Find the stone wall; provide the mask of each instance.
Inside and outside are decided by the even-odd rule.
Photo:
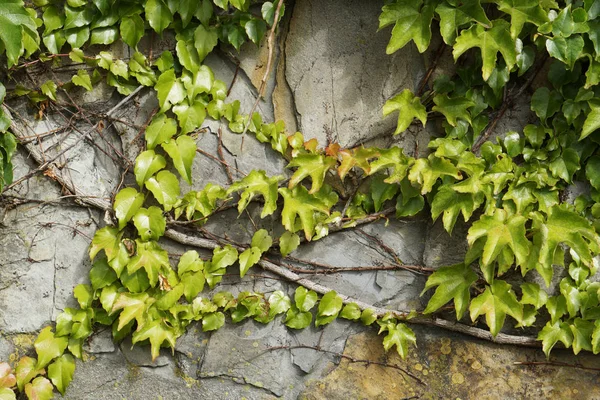
[[[147,348],[133,345],[128,341],[114,345],[109,330],[96,331],[85,346],[86,362],[79,362],[74,380],[64,398],[72,399],[239,399],[304,398],[308,399],[493,398],[599,398],[595,373],[567,368],[516,366],[515,361],[543,361],[541,350],[502,346],[432,329],[416,328],[418,346],[404,362],[393,351],[385,355],[375,327],[366,328],[341,319],[321,329],[290,330],[278,321],[266,326],[250,321],[235,325],[230,323],[212,334],[203,333],[199,327],[192,327],[179,341],[173,354],[165,349],[154,363]],[[345,146],[367,144],[404,146],[407,154],[425,155],[428,137],[435,132],[435,124],[411,127],[407,133],[394,139],[395,117],[383,118],[381,108],[386,99],[405,88],[415,88],[427,67],[433,54],[420,55],[412,45],[390,56],[384,54],[390,31],[376,32],[381,1],[354,0],[302,1],[288,4],[275,51],[275,61],[265,97],[258,109],[266,120],[284,119],[289,131],[301,130],[307,138],[317,138],[321,145],[333,141]],[[101,212],[73,202],[50,176],[35,174],[8,191],[14,200],[3,204],[0,232],[0,360],[12,359],[30,350],[37,331],[53,321],[62,309],[76,304],[72,296],[73,286],[86,282],[90,265],[87,254],[91,235],[106,222]],[[88,141],[89,121],[77,120],[77,130],[63,130],[68,115],[47,115],[36,121],[25,103],[14,104],[17,122],[34,135],[44,135],[41,149],[48,158],[71,146],[55,163],[84,194],[110,199],[128,163],[110,155],[121,154],[131,162],[140,148],[139,127],[145,125],[158,102],[152,94],[143,91],[114,114],[118,120]],[[388,262],[390,255],[382,250],[381,243],[393,249],[404,263],[436,268],[463,259],[466,227],[457,224],[453,237],[448,236],[439,223],[431,224],[425,215],[401,221],[378,222],[303,246],[293,256],[335,266],[362,266]],[[427,300],[419,296],[427,277],[406,271],[379,271],[315,276],[315,281],[378,306],[399,309],[421,309]],[[247,44],[239,54],[225,48],[206,59],[219,78],[232,85],[231,98],[240,100],[242,112],[251,110],[266,65],[267,49],[265,44],[259,49]],[[263,168],[269,175],[285,173],[285,163],[268,147],[247,136],[244,141],[218,122],[207,121],[197,143],[207,153],[215,154],[221,129],[225,160],[242,172]],[[250,222],[231,211],[209,221],[207,230],[249,243]],[[90,93],[73,91],[76,102],[91,111],[106,112],[121,100],[112,88],[101,84]],[[286,291],[293,294],[294,285],[263,276],[241,279],[229,276],[222,283],[229,290]],[[210,182],[227,185],[227,174],[219,163],[200,154],[193,165],[195,190]],[[14,158],[16,181],[38,166],[21,147]],[[530,117],[527,107],[508,111],[501,124],[520,125]],[[269,351],[270,346],[316,346],[334,353],[343,353],[346,358],[305,348]],[[173,46],[172,38],[164,37],[152,44],[155,51]],[[439,71],[452,71],[449,50],[442,58]],[[179,255],[187,249],[165,239],[165,248]],[[398,369],[349,360],[353,358],[397,365]],[[282,230],[274,221],[266,220],[262,224],[277,233]],[[556,351],[555,356],[574,363],[573,356]],[[594,362],[589,354],[579,358],[579,362]],[[256,221],[259,210],[249,209]],[[43,80],[42,70],[32,78]],[[417,380],[401,372],[407,369]]]

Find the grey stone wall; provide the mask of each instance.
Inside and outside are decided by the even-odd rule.
[[[321,329],[289,330],[278,320],[267,326],[250,321],[236,325],[230,323],[210,335],[194,325],[179,341],[173,354],[166,350],[152,363],[148,348],[112,342],[109,330],[96,331],[85,346],[86,362],[78,362],[75,378],[64,398],[72,399],[161,399],[382,398],[481,398],[481,390],[489,390],[490,398],[576,397],[586,390],[579,383],[593,376],[548,368],[537,373],[511,365],[525,357],[542,360],[541,351],[503,347],[429,329],[417,328],[419,346],[404,363],[393,353],[385,355],[375,329],[339,320]],[[390,31],[377,32],[380,1],[351,0],[297,1],[289,4],[278,36],[274,67],[259,109],[265,120],[284,119],[289,131],[301,130],[307,139],[315,137],[321,145],[334,141],[346,147],[360,143],[404,146],[408,154],[424,155],[428,137],[436,131],[433,123],[426,130],[414,125],[404,136],[392,137],[396,118],[381,118],[383,102],[404,88],[414,89],[430,63],[431,54],[420,55],[412,45],[390,56],[384,54]],[[62,309],[76,304],[71,294],[74,286],[87,281],[89,268],[88,247],[95,230],[105,225],[103,213],[75,202],[50,175],[35,174],[8,191],[2,209],[0,232],[0,360],[12,360],[30,350],[37,331],[54,320]],[[63,129],[72,116],[49,113],[38,121],[24,103],[15,103],[16,121],[33,136],[41,135],[40,149],[49,160],[66,148],[70,149],[54,163],[82,193],[109,200],[122,179],[132,180],[124,174],[140,149],[139,133],[157,105],[156,97],[144,90],[115,114],[118,119],[99,133],[84,119],[73,119],[77,129]],[[465,227],[457,224],[453,238],[447,235],[439,223],[430,224],[424,215],[401,221],[378,222],[302,246],[293,256],[342,268],[390,262],[390,255],[382,250],[381,242],[393,249],[404,263],[436,268],[462,259],[466,246],[464,239]],[[313,279],[345,294],[384,308],[421,309],[426,301],[420,296],[426,277],[405,270],[316,275]],[[225,48],[206,60],[219,78],[233,85],[230,98],[240,100],[242,112],[251,111],[266,64],[266,43],[259,49],[247,44],[239,54]],[[247,135],[242,149],[240,138],[218,122],[206,121],[197,143],[206,152],[215,155],[221,128],[225,160],[242,172],[263,168],[269,175],[285,173],[285,163],[270,149]],[[246,290],[294,292],[293,284],[263,277],[226,277],[222,285],[233,292]],[[250,222],[231,211],[210,220],[206,229],[248,243]],[[112,88],[101,84],[91,94],[75,90],[71,95],[85,110],[104,113],[121,99]],[[199,154],[193,166],[195,190],[210,182],[227,185],[227,174],[220,163]],[[395,369],[344,360],[330,354],[304,349],[266,351],[268,347],[301,345],[315,346],[351,357],[398,364],[430,384],[426,387]],[[38,167],[22,147],[14,158],[16,181]],[[525,122],[529,110],[509,111],[503,123]],[[170,252],[180,254],[187,249],[167,239],[163,243]],[[154,51],[174,45],[171,37],[154,42]],[[443,57],[440,69],[450,71],[452,64],[449,52]],[[280,228],[274,221],[264,220],[263,225],[280,233]],[[258,210],[249,208],[255,220],[259,220]],[[42,70],[33,79],[44,79]],[[182,191],[191,189],[182,182]]]

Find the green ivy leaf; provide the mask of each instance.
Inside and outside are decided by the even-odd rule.
[[[486,287],[486,291],[471,301],[470,310],[470,316],[473,323],[481,315],[485,314],[487,324],[493,337],[496,337],[504,324],[506,314],[511,316],[520,323],[523,321],[523,307],[518,301],[512,289],[511,285],[501,280],[494,280],[491,286]]]
[[[288,187],[291,189],[298,185],[303,179],[310,176],[312,184],[309,194],[315,194],[322,186],[326,173],[336,165],[336,158],[318,154],[301,154],[291,160],[287,167],[288,168],[296,167],[298,168],[290,179]]]
[[[259,45],[261,40],[264,36],[267,29],[266,23],[262,19],[252,18],[244,24],[244,28],[248,37],[251,41],[257,45]]]
[[[594,322],[585,320],[580,318],[575,318],[574,323],[569,326],[573,335],[573,339],[572,346],[574,354],[577,355],[581,350],[592,351],[592,336],[594,329]]]
[[[357,320],[361,318],[361,311],[359,307],[356,303],[350,303],[345,305],[341,312],[339,316],[342,318],[350,320]]]
[[[158,79],[155,89],[156,89],[160,107],[163,112],[169,109],[173,105],[175,105],[181,102],[185,99],[185,89],[181,81],[176,77],[173,69],[169,69],[161,74]]]
[[[388,334],[384,337],[383,342],[384,348],[386,352],[395,345],[398,353],[402,359],[405,359],[408,354],[408,348],[409,344],[416,345],[416,337],[413,331],[409,327],[402,323],[395,324],[388,324],[387,327]]]
[[[116,195],[113,206],[114,211],[119,223],[119,230],[123,229],[127,223],[136,213],[142,205],[144,201],[144,197],[143,194],[139,193],[133,188],[124,188]]]
[[[202,125],[206,116],[206,109],[204,103],[200,101],[195,101],[190,104],[186,102],[173,106],[172,110],[177,116],[182,135],[194,131]]]
[[[215,30],[211,28],[208,29],[201,25],[196,28],[194,35],[194,44],[198,53],[199,61],[202,62],[207,55],[211,52],[218,42],[218,36]]]
[[[83,70],[78,70],[77,75],[74,75],[71,80],[73,84],[84,88],[88,91],[91,91],[93,88],[92,84],[91,79],[87,71]]]
[[[327,203],[317,195],[311,196],[307,189],[300,185],[291,190],[284,188],[280,188],[279,192],[284,199],[284,206],[282,212],[282,223],[287,231],[295,232],[296,220],[298,218],[301,226],[304,231],[306,239],[310,241],[314,233],[316,222],[315,217],[315,213],[329,215],[329,210],[331,205]]]
[[[117,298],[119,294],[119,288],[115,283],[102,289],[100,296],[100,302],[103,308],[107,313],[111,314],[113,309],[114,303]],[[57,335],[59,331],[57,324]]]
[[[105,259],[100,259],[94,263],[91,269],[89,274],[91,283],[94,290],[100,289],[110,285],[117,280],[117,275],[114,270],[114,269],[110,267]]]
[[[44,23],[44,36],[63,27],[64,23],[64,15],[58,11],[57,7],[50,5],[44,9],[42,18]]]
[[[149,340],[151,347],[151,353],[153,362],[159,355],[161,346],[166,340],[172,349],[174,349],[176,342],[177,336],[175,328],[167,325],[161,319],[157,319],[143,325],[144,326],[135,331],[132,336],[132,343],[136,343],[145,340]]]
[[[303,312],[307,312],[311,310],[314,306],[318,300],[318,296],[316,292],[307,289],[299,285],[295,292],[295,304],[298,309]]]
[[[573,69],[575,63],[579,57],[580,57],[584,47],[584,41],[580,34],[566,38],[561,36],[555,37],[546,41],[546,49],[551,56],[563,62],[571,69]]]
[[[531,23],[538,26],[548,22],[548,17],[538,0],[501,0],[497,2],[499,10],[511,16],[510,30],[512,39],[516,39],[522,30],[525,23]]]
[[[424,195],[430,192],[438,179],[444,176],[450,176],[459,179],[463,176],[458,169],[447,159],[442,157],[436,157],[433,153],[427,158],[421,158],[416,160],[412,166],[408,175],[409,180],[412,184],[421,186],[421,194]]]
[[[600,249],[600,242],[598,236],[587,219],[574,212],[569,210],[563,205],[557,205],[550,208],[548,217],[545,222],[540,218],[534,219],[534,228],[541,236],[541,245],[539,257],[539,262],[546,266],[551,266],[554,262],[555,254],[560,243],[565,243],[577,254],[585,265],[591,265],[592,261],[592,252],[597,253]]]
[[[589,102],[591,109],[585,120],[581,133],[580,140],[584,139],[595,131],[600,128],[600,103],[594,102]]]
[[[53,363],[48,366],[48,376],[61,394],[64,395],[66,389],[72,380],[74,374],[75,368],[75,361],[73,357],[69,354],[65,354],[60,357],[56,359]]]
[[[180,278],[185,272],[195,272],[202,271],[204,267],[204,263],[197,252],[193,250],[186,251],[180,258],[177,269],[177,272]]]
[[[404,132],[410,125],[415,118],[419,119],[425,128],[427,117],[427,112],[425,107],[421,103],[420,97],[416,97],[409,89],[405,89],[403,92],[395,96],[386,102],[383,107],[383,115],[385,116],[397,110],[399,113],[397,127],[394,135]]]
[[[391,54],[403,47],[412,39],[421,54],[428,48],[431,37],[431,31],[430,27],[433,17],[434,11],[434,7],[429,4],[423,5],[423,0],[401,0],[384,6],[379,18],[379,30],[393,23],[395,24],[393,29],[391,38],[386,49],[386,54]]]
[[[388,149],[378,149],[378,158],[370,163],[369,168],[369,174],[374,174],[379,171],[387,169],[389,177],[384,181],[387,183],[398,183],[404,180],[411,165],[413,160],[403,153],[403,149],[396,146],[394,146]]]
[[[155,116],[150,124],[146,129],[145,136],[148,150],[154,149],[158,145],[168,142],[177,132],[177,124],[175,120],[167,117],[164,113],[162,113]]]
[[[157,155],[153,150],[146,150],[138,155],[136,159],[134,168],[134,172],[138,186],[142,187],[147,180],[151,177],[157,172],[166,167],[166,162],[165,158],[161,155]]]
[[[144,325],[146,318],[147,303],[150,297],[147,293],[134,294],[130,293],[121,293],[113,305],[112,313],[122,310],[119,316],[119,320],[117,328],[120,332],[127,324],[135,319],[137,322],[139,328]]]
[[[433,98],[435,105],[431,110],[442,113],[446,118],[449,124],[453,126],[457,126],[457,119],[460,118],[470,123],[471,125],[471,117],[468,109],[476,105],[474,102],[463,97],[450,98],[447,94],[438,94]]]
[[[6,51],[9,68],[16,64],[21,54],[22,46],[22,32],[26,29],[31,32],[35,33],[37,38],[37,27],[34,21],[23,5],[22,0],[6,0],[0,6],[0,25],[2,28],[0,31],[0,39],[4,45],[3,47]]]
[[[317,317],[315,322],[315,326],[320,326],[328,324],[334,320],[339,314],[342,308],[343,304],[342,298],[334,291],[330,291],[324,295],[319,303],[317,313]]]
[[[184,284],[180,283],[174,286],[171,290],[165,290],[153,305],[158,309],[164,311],[168,310],[174,306],[179,300],[184,293]]]
[[[501,53],[508,68],[512,69],[516,62],[517,53],[515,43],[511,36],[508,22],[500,19],[492,21],[492,29],[485,29],[482,25],[476,24],[467,30],[463,30],[456,40],[453,50],[454,59],[456,60],[466,51],[471,48],[476,47],[480,48],[483,62],[482,73],[483,79],[487,81],[496,65],[497,57],[497,52]]]
[[[421,295],[433,287],[437,286],[434,294],[429,301],[423,314],[429,314],[434,312],[446,304],[454,298],[457,320],[461,319],[468,307],[470,299],[470,286],[477,280],[477,276],[466,264],[458,264],[441,268],[434,272],[428,279]]]
[[[271,214],[277,209],[278,187],[278,182],[284,178],[281,176],[276,176],[269,178],[263,170],[254,170],[241,180],[233,183],[227,191],[227,194],[242,191],[238,205],[238,211],[240,215],[257,193],[262,195],[264,200],[264,205],[261,215],[261,219]]]
[[[57,101],[56,94],[57,87],[56,83],[50,80],[49,80],[42,84],[40,88],[40,89],[44,95],[45,95],[49,98],[54,101]]]
[[[572,183],[573,176],[577,170],[579,170],[580,166],[579,161],[580,163],[579,156],[577,151],[571,148],[563,149],[562,155],[553,160],[549,165],[549,168],[553,176],[557,177],[562,179],[568,183]]]
[[[222,248],[219,247],[213,250],[213,256],[210,263],[205,263],[205,274],[206,280],[212,289],[216,284],[220,282],[222,275],[226,273],[226,268],[234,263],[238,260],[238,254],[237,250],[229,245]]]
[[[240,272],[240,277],[244,277],[248,270],[260,260],[262,253],[260,249],[256,247],[251,247],[242,252],[239,256]]]
[[[18,386],[19,391],[23,391],[25,385],[29,382],[36,376],[43,373],[44,369],[37,366],[37,360],[28,356],[24,356],[18,361],[15,372],[16,374],[17,388]],[[44,329],[51,329],[48,327]]]
[[[36,377],[32,382],[25,385],[25,392],[28,398],[28,399],[43,400],[51,400],[54,396],[53,391],[53,387],[49,380],[43,377]]]
[[[479,193],[477,195],[472,193],[459,193],[451,187],[444,185],[438,191],[435,195],[431,207],[431,214],[434,221],[443,213],[443,225],[447,232],[451,233],[459,215],[462,213],[465,223],[469,220],[473,213],[482,203],[484,199],[483,195]]]
[[[493,215],[484,215],[469,228],[467,239],[471,247],[477,239],[485,237],[486,239],[481,260],[482,266],[488,266],[494,261],[505,248],[510,248],[516,257],[518,266],[526,264],[529,251],[529,242],[525,236],[526,232],[525,226],[526,220],[523,216],[517,215],[509,216],[505,210],[500,209],[496,209]]]
[[[291,306],[291,299],[280,290],[277,290],[270,295],[268,300],[269,304],[269,315],[272,317],[279,314],[287,312]]]
[[[94,291],[90,285],[86,284],[78,284],[74,289],[73,293],[79,304],[82,309],[86,309],[90,308],[93,300]]]
[[[182,136],[161,145],[165,152],[170,156],[173,161],[174,166],[181,176],[188,184],[192,185],[191,167],[196,153],[197,147],[195,140],[189,136]]]
[[[107,45],[112,43],[116,41],[119,37],[119,30],[115,27],[108,27],[104,28],[93,29],[91,32],[90,41],[90,45],[99,44]]]
[[[15,392],[11,389],[7,387],[0,387],[0,400],[17,400]]]
[[[554,323],[548,322],[545,326],[539,333],[537,339],[542,341],[542,349],[548,358],[551,350],[558,341],[561,341],[566,348],[570,347],[573,341],[573,335],[568,324],[564,322],[556,322]]]
[[[389,184],[385,182],[386,177],[382,175],[376,175],[371,181],[370,192],[373,202],[375,208],[375,212],[379,212],[385,202],[392,199],[396,195],[400,188],[398,184]]]
[[[163,211],[158,207],[152,206],[147,209],[143,208],[139,209],[133,218],[134,223],[142,240],[146,241],[151,240],[158,240],[164,233],[166,226],[166,221],[163,215]]]
[[[145,5],[145,15],[150,25],[156,32],[160,34],[165,29],[169,26],[173,19],[171,12],[168,7],[163,0],[148,0]]]
[[[168,253],[164,250],[154,241],[148,242],[142,242],[136,239],[137,254],[132,258],[127,266],[127,271],[129,275],[131,275],[141,268],[145,269],[150,285],[155,286],[158,281],[158,274],[162,268],[170,268]],[[152,228],[158,230],[159,233],[162,225]],[[157,207],[153,207],[158,209],[162,216],[162,212]]]
[[[155,198],[164,208],[166,212],[170,211],[177,202],[180,191],[179,182],[176,176],[169,171],[163,170],[156,175],[146,180],[145,183],[146,188],[151,191]]]
[[[285,325],[290,328],[295,329],[304,329],[311,325],[312,319],[312,313],[308,312],[303,312],[298,309],[294,304],[287,312],[285,321]]]
[[[135,49],[140,40],[143,36],[145,31],[144,20],[137,14],[132,14],[134,15],[124,17],[121,19],[120,26],[120,33],[121,37],[126,44]]]
[[[446,2],[443,2],[436,7],[435,12],[440,16],[440,32],[445,43],[449,45],[453,45],[460,27],[473,20],[461,10],[462,7],[454,7]]]
[[[225,315],[221,312],[215,312],[204,315],[202,319],[202,328],[204,332],[217,330],[224,325]]]
[[[47,365],[54,359],[62,355],[68,344],[68,338],[64,337],[55,337],[51,327],[45,327],[39,334],[34,343],[34,345],[38,358],[36,366],[37,370],[43,368]]]
[[[300,242],[300,238],[297,234],[287,231],[279,238],[279,245],[281,254],[285,257],[292,252],[299,246]]]
[[[541,289],[539,285],[534,283],[521,283],[522,294],[521,303],[525,305],[526,304],[533,305],[536,310],[540,308],[545,305],[548,300],[548,295],[545,291]]]

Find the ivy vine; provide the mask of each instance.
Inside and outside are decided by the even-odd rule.
[[[452,302],[457,320],[486,323],[492,338],[514,343],[540,343],[547,356],[558,342],[577,353],[582,350],[600,352],[600,283],[596,281],[600,243],[600,89],[600,0],[571,1],[535,0],[405,0],[385,1],[378,28],[393,26],[387,52],[391,54],[413,42],[420,53],[429,50],[433,27],[440,30],[441,42],[434,58],[450,48],[457,64],[455,75],[432,78],[432,67],[415,92],[406,89],[383,104],[383,116],[398,113],[397,135],[414,125],[438,124],[440,135],[429,141],[427,157],[412,157],[399,148],[320,146],[314,138],[306,141],[301,133],[287,133],[284,122],[265,123],[258,112],[241,113],[239,101],[227,102],[227,88],[202,61],[221,43],[238,49],[246,40],[258,44],[268,31],[271,36],[284,13],[283,1],[261,2],[246,0],[35,0],[26,7],[21,0],[6,0],[0,4],[0,49],[6,56],[5,83],[31,64],[44,64],[51,68],[67,63],[82,66],[68,83],[49,80],[36,88],[16,83],[7,96],[26,96],[42,112],[75,86],[90,91],[101,79],[128,98],[145,86],[155,91],[160,108],[144,131],[145,149],[136,157],[133,175],[137,185],[120,189],[112,203],[92,199],[82,200],[95,207],[112,211],[113,223],[96,231],[90,247],[90,282],[73,289],[80,308],[67,308],[58,316],[55,327],[45,327],[34,342],[36,357],[23,356],[15,365],[0,362],[0,399],[15,399],[18,392],[37,399],[51,398],[55,389],[63,394],[73,377],[76,358],[83,358],[82,345],[98,325],[110,326],[116,342],[130,335],[133,343],[149,343],[153,359],[163,346],[172,348],[191,322],[199,321],[204,331],[218,330],[229,319],[236,323],[250,318],[265,324],[279,317],[291,329],[328,325],[338,317],[378,326],[386,351],[393,348],[404,358],[417,339],[405,321],[450,327],[450,322],[434,316]],[[337,293],[272,262],[265,254],[286,257],[304,241],[316,241],[331,233],[394,214],[397,219],[428,212],[451,233],[459,217],[469,224],[465,262],[431,271],[422,293],[431,295],[425,310],[384,310]],[[180,179],[192,184],[192,164],[197,152],[195,134],[207,118],[224,121],[233,133],[249,133],[285,157],[293,173],[288,180],[256,170],[226,187],[208,183],[202,190],[181,193]],[[236,204],[240,214],[257,199],[262,203],[261,217],[277,216],[286,232],[276,239],[264,228],[256,231],[249,245],[177,230],[180,224],[199,227],[225,206]],[[292,298],[287,293],[219,292],[208,298],[204,286],[214,290],[233,264],[238,263],[242,279],[255,264],[299,284]],[[529,105],[537,119],[519,132],[496,132],[499,119],[527,92],[541,72],[547,73],[547,84],[535,88]],[[17,142],[10,132],[9,105],[0,109],[0,187],[9,188],[13,184],[11,158]],[[152,59],[138,50],[138,44],[149,32],[174,34],[177,47]],[[164,236],[182,243],[214,251],[211,259],[202,259],[196,250],[186,251],[173,266],[159,241]],[[104,50],[94,54],[90,45],[110,45],[120,39],[133,50],[128,62]],[[534,327],[538,337],[517,339],[500,333],[508,315],[516,328]],[[546,287],[528,279],[519,285],[505,279],[515,271],[526,279],[538,273]],[[590,189],[570,201],[565,194],[576,181]],[[478,329],[455,323],[452,328],[486,337]],[[36,154],[35,147],[23,141],[23,146],[50,169],[53,165]],[[57,170],[53,174],[65,187],[76,191]],[[559,278],[557,294],[547,289]],[[17,122],[11,131],[22,140]],[[0,103],[7,91],[0,85]]]

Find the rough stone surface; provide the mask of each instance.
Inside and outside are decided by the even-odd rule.
[[[544,361],[541,350],[501,346],[429,328],[414,327],[419,343],[403,362],[394,351],[385,354],[376,328],[339,320],[322,328],[286,329],[280,316],[269,326],[250,321],[235,325],[228,321],[218,332],[203,332],[200,323],[190,325],[173,350],[163,348],[157,360],[151,361],[148,345],[112,342],[110,329],[98,329],[84,344],[86,362],[78,362],[75,378],[64,399],[294,399],[507,398],[600,398],[594,371],[547,366],[516,366],[514,362]],[[401,146],[411,156],[426,156],[428,139],[440,130],[433,120],[427,127],[415,123],[402,135],[392,136],[396,117],[383,118],[381,108],[386,100],[405,88],[415,88],[433,61],[440,39],[434,36],[430,51],[420,56],[412,44],[391,56],[384,54],[390,30],[376,31],[381,2],[361,0],[299,1],[286,3],[287,11],[275,38],[273,64],[263,98],[256,107],[266,122],[283,118],[290,133],[301,129],[307,139],[317,138],[321,146],[332,140],[347,145]],[[15,180],[34,174],[4,193],[0,218],[0,359],[13,362],[23,355],[36,356],[32,346],[37,333],[67,307],[75,306],[72,287],[88,281],[90,237],[104,224],[102,212],[80,205],[48,174],[34,173],[38,164],[20,147],[13,159]],[[78,119],[47,113],[37,121],[23,102],[14,104],[19,120],[49,159],[67,149],[55,162],[82,192],[109,200],[121,183],[134,186],[131,174],[123,174],[144,147],[142,132],[159,106],[155,94],[145,88],[105,119],[104,130],[91,129],[90,122]],[[308,269],[311,262],[334,268],[386,265],[399,260],[406,264],[436,268],[462,261],[467,247],[465,237],[469,225],[459,221],[450,236],[439,221],[431,223],[425,214],[400,221],[382,220],[302,245],[290,263],[293,268]],[[200,151],[192,164],[193,186],[181,181],[182,192],[202,189],[208,182],[224,186],[254,169],[264,169],[268,175],[291,176],[284,159],[249,135],[232,134],[225,123],[207,120],[195,137]],[[429,295],[419,296],[427,276],[404,270],[307,275],[316,282],[376,306],[398,310],[422,310]],[[240,53],[224,47],[205,60],[231,89],[230,100],[239,100],[244,114],[253,108],[266,67],[268,51],[265,39],[259,48],[246,44]],[[203,225],[208,232],[246,245],[257,227],[266,229],[276,238],[284,231],[276,217],[260,219],[261,204],[252,203],[240,217],[236,209],[224,211]],[[254,266],[242,280],[235,264],[215,289],[201,294],[208,297],[220,290],[271,293],[280,289],[292,297],[296,286]],[[91,93],[76,87],[69,95],[85,109],[105,114],[123,99],[114,89],[100,83]],[[497,132],[519,129],[532,116],[524,98],[522,103],[508,110],[499,122]],[[156,36],[154,43],[144,39],[138,48],[145,53],[152,47],[155,56],[175,46],[172,35]],[[566,352],[555,351],[556,360],[596,367],[597,362],[587,353],[576,358]],[[443,52],[433,77],[452,73],[454,66],[449,48]],[[191,248],[169,240],[160,243],[174,259]],[[394,364],[427,382],[426,387],[397,369],[360,361]],[[114,46],[115,55],[131,56],[127,46]],[[587,188],[569,188],[569,200]],[[74,71],[65,69],[59,79],[66,82]],[[33,79],[42,82],[43,70],[33,71]],[[210,257],[210,251],[199,250],[202,257]],[[359,360],[353,363],[339,354]]]

